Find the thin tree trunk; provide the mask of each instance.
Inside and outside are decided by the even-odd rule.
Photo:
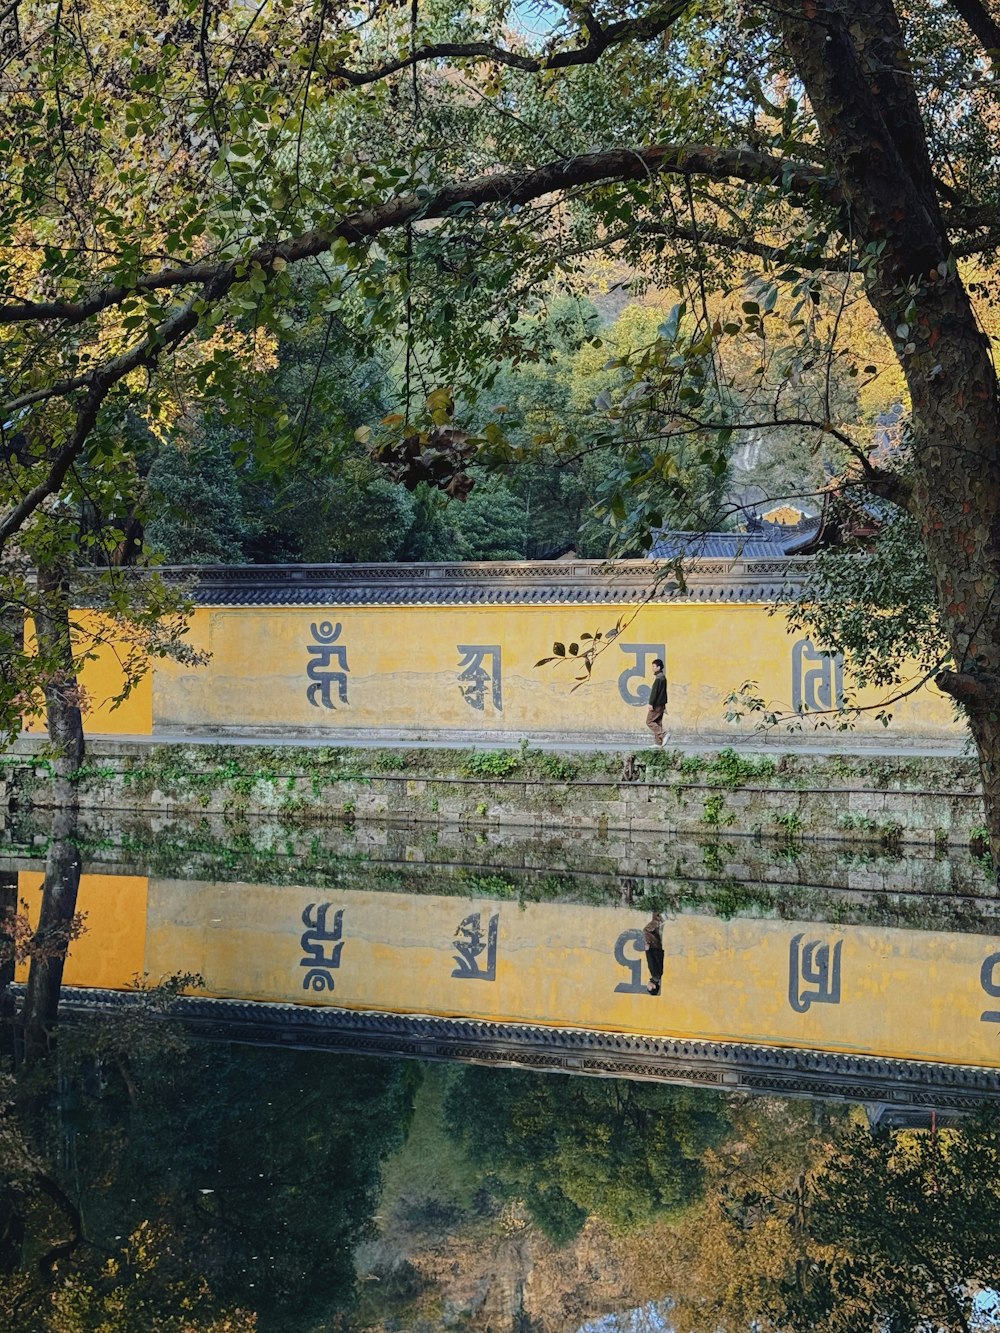
[[[38,602],[35,627],[39,655],[47,681],[44,688],[49,739],[53,748],[56,778],[56,802],[76,804],[75,788],[64,780],[82,766],[85,746],[81,709],[79,703],[79,687],[73,655],[70,621],[70,591],[68,571],[62,564],[39,567],[37,578]]]
[[[84,737],[71,639],[68,577],[63,567],[40,568],[38,576],[39,608],[35,623],[38,646],[48,679],[45,689],[48,730],[54,753],[55,778],[53,795],[55,807],[41,903],[23,1011],[24,1047],[26,1063],[41,1057],[52,1047],[69,933],[76,910],[81,864],[75,840],[79,814],[77,788],[71,778],[81,767],[84,755]]]
[[[76,909],[81,869],[81,862],[75,839],[78,821],[77,806],[63,805],[54,812],[50,847],[48,852],[38,925],[36,931],[22,1016],[25,1062],[31,1062],[43,1056],[52,1048],[69,934]]]

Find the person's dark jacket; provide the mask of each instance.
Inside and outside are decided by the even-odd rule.
[[[649,707],[654,709],[658,708],[665,707],[667,700],[667,691],[665,674],[661,672],[654,676],[651,686],[649,698]]]
[[[656,950],[662,951],[663,945],[662,937],[663,927],[663,919],[659,914],[655,914],[643,929],[643,941],[645,951]]]

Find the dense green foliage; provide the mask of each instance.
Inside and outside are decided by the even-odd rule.
[[[501,363],[491,388],[459,409],[501,424],[513,460],[470,469],[474,485],[464,501],[452,500],[424,484],[412,490],[387,478],[352,436],[363,423],[390,414],[404,392],[397,373],[377,360],[358,365],[349,355],[313,341],[280,343],[271,392],[307,424],[294,459],[277,471],[252,460],[248,441],[227,416],[188,414],[154,451],[136,505],[148,518],[145,537],[152,553],[172,563],[215,563],[255,561],[475,560],[540,558],[574,550],[583,557],[604,558],[611,542],[603,517],[613,494],[632,507],[628,464],[594,401],[630,379],[628,367],[608,364],[612,352],[627,360],[653,339],[659,317],[655,309],[631,305],[609,325],[589,303],[557,301],[538,320],[522,322],[518,329],[538,343],[535,360]],[[678,480],[673,504],[664,496],[661,517],[675,526],[699,527],[727,522],[725,473],[693,469]],[[650,432],[649,422],[629,421],[637,449]],[[643,538],[635,545],[623,532],[615,549],[643,555]]]
[[[701,1092],[658,1085],[556,1075],[541,1077],[528,1072],[474,1068],[464,1070],[449,1092],[445,1109],[449,1125],[502,1196],[523,1201],[541,1230],[559,1244],[571,1240],[591,1213],[623,1231],[640,1227],[661,1214],[677,1214],[698,1198],[702,1181],[701,1158],[706,1149],[725,1135],[728,1125],[724,1103]]]
[[[949,653],[935,599],[931,575],[919,546],[919,535],[911,518],[896,515],[881,530],[874,540],[824,550],[812,561],[799,594],[789,613],[789,628],[809,634],[817,644],[836,646],[844,655],[845,663],[857,685],[897,686],[906,670],[920,677],[932,676],[948,659]]]
[[[0,1177],[8,1206],[0,1256],[0,1305],[20,1302],[19,1333],[50,1333],[67,1328],[135,1333],[196,1327],[224,1331],[239,1310],[257,1320],[246,1324],[267,1333],[309,1327],[351,1307],[354,1297],[354,1248],[372,1230],[384,1159],[404,1137],[414,1085],[405,1067],[357,1057],[214,1045],[191,1048],[175,1034],[127,1020],[103,1030],[65,1031],[58,1066],[35,1071],[0,1119]],[[31,1270],[40,1252],[66,1234],[71,1209],[79,1209],[83,1242],[39,1276]]]

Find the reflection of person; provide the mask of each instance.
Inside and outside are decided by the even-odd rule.
[[[648,994],[655,995],[660,993],[664,962],[664,954],[662,941],[663,919],[661,912],[653,912],[651,919],[643,929],[643,939],[650,979],[647,988]]]
[[[667,699],[667,691],[663,660],[656,658],[652,663],[654,675],[650,690],[646,725],[652,733],[656,744],[661,746],[668,734],[664,730],[662,725]]]

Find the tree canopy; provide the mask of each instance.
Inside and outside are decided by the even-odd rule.
[[[539,445],[508,429],[492,393],[502,369],[546,355],[545,321],[529,318],[554,297],[589,289],[595,262],[681,296],[647,347],[617,361],[621,376],[595,399],[603,427],[590,442],[620,460],[601,497],[605,520],[637,546],[693,475],[723,476],[734,444],[772,428],[793,432],[804,455],[835,438],[865,489],[912,519],[924,552],[947,656],[935,680],[966,709],[981,758],[988,813],[1000,854],[1000,427],[996,375],[980,310],[993,299],[1000,220],[1000,159],[994,154],[1000,22],[982,0],[915,6],[884,0],[796,0],[783,8],[731,0],[624,0],[530,10],[501,1],[471,10],[448,2],[341,9],[323,0],[264,0],[258,5],[130,0],[84,7],[16,0],[2,11],[1,421],[7,481],[0,548],[46,556],[69,508],[105,515],[101,550],[123,540],[110,517],[125,510],[139,435],[169,436],[193,400],[213,398],[248,452],[280,474],[306,452],[330,382],[314,374],[292,411],[270,377],[280,341],[302,336],[361,359],[390,344],[401,382],[396,408],[354,430],[387,476],[467,496],[480,466],[509,469]],[[852,410],[882,379],[909,412],[901,448],[876,457]],[[541,444],[563,458],[580,454],[568,430]],[[871,309],[879,332],[851,332],[852,310]]]
[[[726,1333],[755,1326],[763,1333],[853,1333],[857,1330],[936,1330],[963,1333],[997,1326],[982,1297],[995,1290],[1000,1276],[1000,1251],[996,1245],[998,1120],[995,1108],[986,1106],[955,1128],[873,1129],[845,1115],[799,1116],[787,1103],[766,1103],[737,1110],[734,1139],[706,1163],[705,1204],[672,1231],[643,1239],[639,1258],[655,1266],[652,1289],[660,1297],[665,1287],[675,1296],[670,1323],[681,1333],[712,1327]]]
[[[472,1067],[463,1071],[449,1092],[445,1110],[450,1129],[474,1157],[500,1196],[524,1201],[542,1232],[560,1244],[572,1238],[591,1214],[622,1230],[636,1229],[659,1215],[679,1214],[700,1195],[702,1153],[725,1136],[728,1123],[724,1103],[699,1091],[619,1080],[609,1081],[559,1075],[541,1078],[534,1073]]]

